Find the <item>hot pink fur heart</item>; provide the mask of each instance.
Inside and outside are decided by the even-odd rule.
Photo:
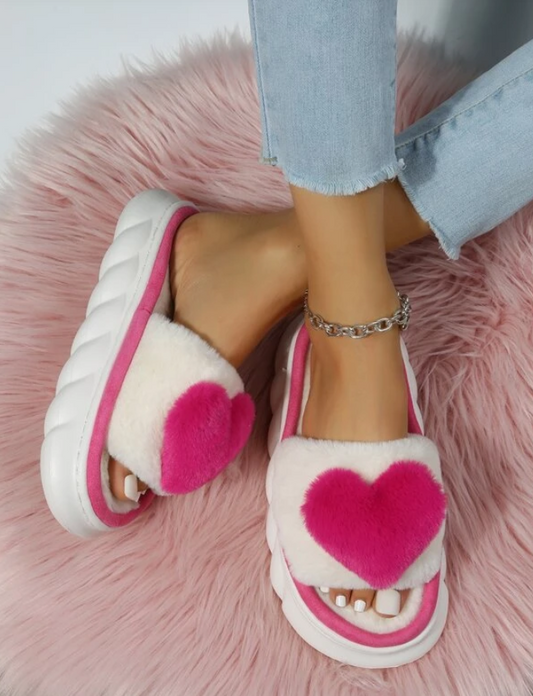
[[[446,499],[442,487],[433,477],[425,465],[415,461],[400,461],[394,463],[370,485],[357,473],[341,468],[331,469],[322,474],[311,484],[301,509],[309,532],[318,544],[345,567],[358,575],[376,589],[384,589],[393,586],[406,570],[427,547],[438,532],[446,515]]]
[[[200,487],[214,478],[234,459],[244,446],[251,432],[255,413],[253,401],[247,393],[240,393],[230,399],[226,391],[221,385],[211,382],[201,382],[189,388],[175,403],[169,413],[165,422],[162,452],[162,488],[169,493],[187,493]]]

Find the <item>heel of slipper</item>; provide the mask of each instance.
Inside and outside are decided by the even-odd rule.
[[[140,220],[146,220],[164,217],[167,211],[178,203],[180,207],[189,207],[197,209],[196,205],[189,201],[181,199],[172,193],[162,189],[149,189],[141,192],[134,196],[124,207],[117,221],[114,235],[114,239],[118,238],[124,230],[133,228],[138,225]]]

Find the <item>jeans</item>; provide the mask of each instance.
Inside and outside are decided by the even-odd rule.
[[[249,12],[259,95],[263,144],[259,162],[280,167],[288,183],[327,195],[352,195],[397,176],[418,215],[430,225],[446,255],[456,260],[464,243],[495,227],[533,199],[533,40],[526,44],[404,131],[394,136],[396,85],[396,0],[249,0]]]

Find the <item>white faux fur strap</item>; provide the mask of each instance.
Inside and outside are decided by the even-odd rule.
[[[254,409],[251,398],[243,392],[243,383],[237,371],[213,348],[195,333],[159,314],[150,317],[120,391],[110,423],[107,444],[109,453],[132,471],[155,492],[161,495],[189,492],[210,480],[236,456],[248,438],[253,423]]]
[[[377,589],[392,587],[400,589],[419,586],[430,580],[440,569],[446,507],[438,452],[434,443],[425,436],[410,434],[406,438],[384,442],[341,442],[292,437],[280,442],[270,463],[273,467],[272,508],[283,549],[295,578],[308,585],[351,588],[371,587]]]

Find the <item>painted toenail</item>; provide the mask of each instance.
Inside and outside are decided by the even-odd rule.
[[[359,599],[354,602],[354,611],[360,613],[365,611],[366,609],[367,604],[364,600],[360,599]]]
[[[137,478],[134,474],[129,474],[124,480],[124,493],[127,498],[133,501],[138,502],[141,494],[138,490],[138,483]]]
[[[338,595],[335,600],[336,607],[337,606],[343,608],[346,606],[346,597],[343,595]]]
[[[375,610],[380,613],[391,616],[395,616],[399,614],[400,608],[400,602],[401,596],[399,592],[393,589],[379,590],[376,595]]]
[[[319,588],[321,592],[325,594],[329,593],[330,589],[330,588],[323,586]]]

